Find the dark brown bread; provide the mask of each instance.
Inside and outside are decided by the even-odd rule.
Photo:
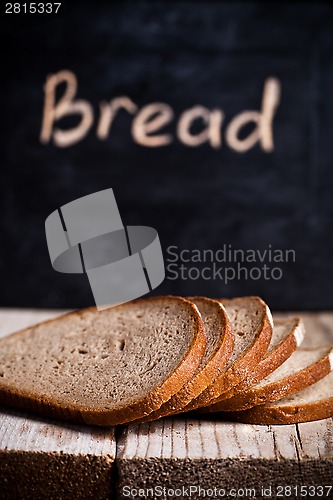
[[[256,385],[230,399],[224,400],[209,407],[202,409],[203,412],[236,411],[245,410],[258,405],[268,402],[273,402],[298,392],[325,377],[332,369],[330,360],[333,355],[333,351],[330,345],[329,347],[309,348],[299,348],[277,369]]]
[[[94,308],[72,313],[18,332],[0,341],[0,403],[6,405],[58,418],[99,425],[115,425],[143,417],[158,408],[191,379],[200,364],[205,351],[206,340],[203,323],[197,308],[193,303],[178,297],[159,297],[143,299],[98,312]]]
[[[245,411],[221,413],[219,416],[223,416],[226,420],[230,420],[261,425],[292,424],[318,420],[333,417],[333,372],[331,371],[328,375],[312,385],[293,395],[275,402],[257,406]]]
[[[262,358],[266,352],[270,342],[272,334],[273,322],[270,310],[263,300],[258,297],[243,297],[232,299],[218,299],[224,306],[230,319],[235,338],[235,343],[234,350],[227,364],[225,371],[195,399],[183,408],[183,411],[191,411],[200,407],[209,405],[211,401],[215,399],[231,389],[238,384],[250,374]]]
[[[220,302],[210,299],[202,297],[189,297],[187,299],[194,303],[198,308],[203,320],[207,339],[206,351],[201,363],[192,379],[185,384],[182,388],[157,410],[153,412],[146,417],[135,422],[144,422],[156,420],[162,417],[176,413],[179,411],[198,395],[223,372],[232,352],[234,344],[234,338],[229,320],[225,309]]]
[[[228,411],[237,410],[240,403],[239,400],[243,397],[241,393],[249,390],[258,383],[273,372],[289,358],[304,339],[305,331],[304,324],[300,318],[290,318],[283,320],[278,320],[274,321],[273,333],[270,345],[266,354],[263,358],[248,376],[236,386],[226,393],[212,402],[212,404],[206,409],[198,409],[198,412],[207,411]]]

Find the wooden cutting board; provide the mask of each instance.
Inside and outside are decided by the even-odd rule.
[[[202,498],[204,494],[216,498],[317,498],[323,492],[322,498],[333,497],[333,419],[288,426],[258,426],[201,419],[171,418],[148,424],[124,426],[115,429],[73,425],[40,418],[2,408],[0,414],[0,499],[68,499],[141,498],[144,492],[147,498]],[[60,314],[62,311],[46,311],[1,309],[0,314],[0,336]],[[333,342],[333,313],[301,313],[307,328],[306,346],[321,345]]]

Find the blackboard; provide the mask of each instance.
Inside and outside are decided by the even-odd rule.
[[[333,170],[332,166],[333,150],[333,7],[326,3],[203,2],[113,2],[76,3],[62,13],[28,24],[22,19],[4,23],[2,28],[6,50],[2,74],[5,131],[1,167],[1,272],[0,305],[5,306],[40,307],[79,307],[94,303],[86,276],[61,274],[52,270],[46,245],[44,223],[50,213],[68,201],[112,186],[125,224],[152,226],[158,230],[167,267],[166,280],[154,293],[191,294],[222,296],[259,294],[277,309],[331,309],[333,305]],[[93,122],[83,139],[65,147],[55,144],[53,135],[42,138],[46,78],[65,70],[75,78],[78,86],[75,98],[88,103],[93,111]],[[291,251],[289,260],[277,264],[283,274],[277,279],[242,275],[229,281],[202,274],[203,267],[212,268],[212,263],[194,261],[206,249],[214,255],[222,248],[245,251]],[[261,112],[266,84],[275,83],[275,108],[270,125],[271,143],[265,146],[258,140],[244,152],[236,149],[230,139],[230,125],[236,117],[250,111]],[[179,137],[179,121],[185,111],[197,106],[219,112],[217,119],[221,118],[220,137],[195,145],[186,144]],[[174,117],[155,134],[167,135],[169,143],[155,147],[144,145],[133,136],[133,121],[138,112],[153,103],[164,103]],[[99,138],[98,131],[101,104],[125,95],[136,108],[134,113],[120,109],[105,137]],[[170,246],[175,254],[193,259],[184,266],[197,268],[192,277],[172,279]],[[71,130],[77,126],[81,116],[69,116],[54,123],[55,128]],[[188,135],[199,136],[207,127],[201,118],[192,122]],[[256,124],[250,122],[239,130],[240,143],[256,131]],[[67,88],[65,82],[56,88],[55,99],[59,100]],[[247,271],[262,263],[244,262]]]

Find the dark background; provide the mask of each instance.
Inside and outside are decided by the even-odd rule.
[[[80,307],[94,302],[85,276],[60,274],[51,269],[45,238],[44,220],[53,210],[78,197],[109,187],[113,187],[124,224],[151,225],[158,230],[163,249],[173,244],[183,248],[219,249],[225,243],[237,248],[264,248],[295,249],[297,262],[283,265],[283,280],[235,281],[226,286],[220,280],[176,281],[165,280],[155,293],[223,295],[260,294],[275,308],[333,309],[333,233],[332,229],[333,213],[333,8],[327,3],[286,4],[221,2],[124,2],[117,4],[80,2],[66,8],[61,15],[48,19],[2,19],[2,30],[5,46],[2,76],[3,120],[0,204],[1,208],[0,301],[1,306],[52,307]],[[78,97],[90,101],[97,117],[99,101],[127,94],[139,107],[157,100],[171,104],[177,118],[183,110],[197,104],[224,109],[226,117],[222,137],[231,118],[246,109],[260,110],[264,80],[271,75],[280,79],[282,87],[281,101],[274,120],[274,153],[266,153],[258,146],[241,155],[224,145],[216,151],[208,145],[192,148],[183,145],[176,138],[170,146],[155,149],[136,145],[130,135],[131,118],[124,112],[115,120],[108,141],[96,139],[96,120],[90,134],[81,143],[63,149],[39,142],[43,105],[43,87],[47,75],[63,69],[73,70],[78,79]],[[174,135],[176,124],[174,120],[166,129]]]

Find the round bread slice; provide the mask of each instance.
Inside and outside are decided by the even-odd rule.
[[[224,306],[230,320],[235,339],[234,349],[223,373],[196,398],[183,408],[183,411],[191,411],[197,408],[209,405],[211,401],[217,398],[237,385],[251,373],[265,354],[269,345],[271,339],[273,326],[273,321],[271,313],[268,307],[263,300],[258,297],[243,297],[231,299],[218,299]]]
[[[237,394],[245,391],[254,386],[274,371],[286,361],[303,341],[305,334],[305,329],[303,321],[299,318],[289,318],[274,321],[274,327],[270,345],[267,352],[263,358],[248,376],[236,386],[226,393],[221,395],[221,397],[213,401],[209,408],[214,411],[215,404],[221,402],[218,412],[224,407],[231,410],[234,404],[237,404]],[[201,412],[200,408],[198,411]]]
[[[332,368],[330,359],[333,355],[333,350],[331,346],[325,346],[314,348],[299,348],[277,369],[259,383],[246,391],[237,395],[230,399],[222,401],[207,408],[203,409],[207,413],[223,411],[239,411],[248,409],[267,402],[273,402],[295,393],[313,384],[324,377],[330,372]]]
[[[158,297],[139,300],[97,312],[95,308],[78,311],[15,333],[0,341],[0,403],[40,414],[73,421],[99,425],[113,425],[127,422],[144,416],[158,408],[185,384],[195,373],[205,352],[206,340],[203,323],[197,308],[194,304],[180,297]]]
[[[325,419],[333,416],[333,370],[327,376],[314,384],[293,395],[275,402],[257,406],[246,411],[226,413],[224,415],[226,419],[247,423],[263,425],[274,425],[293,424]]]
[[[157,410],[153,412],[146,417],[135,422],[146,422],[158,419],[178,412],[194,398],[198,396],[207,386],[223,372],[233,350],[234,342],[234,338],[229,320],[225,309],[219,301],[202,297],[187,297],[187,299],[194,303],[198,308],[204,324],[207,338],[207,344],[204,356],[201,363],[192,379],[187,382],[182,388]]]

